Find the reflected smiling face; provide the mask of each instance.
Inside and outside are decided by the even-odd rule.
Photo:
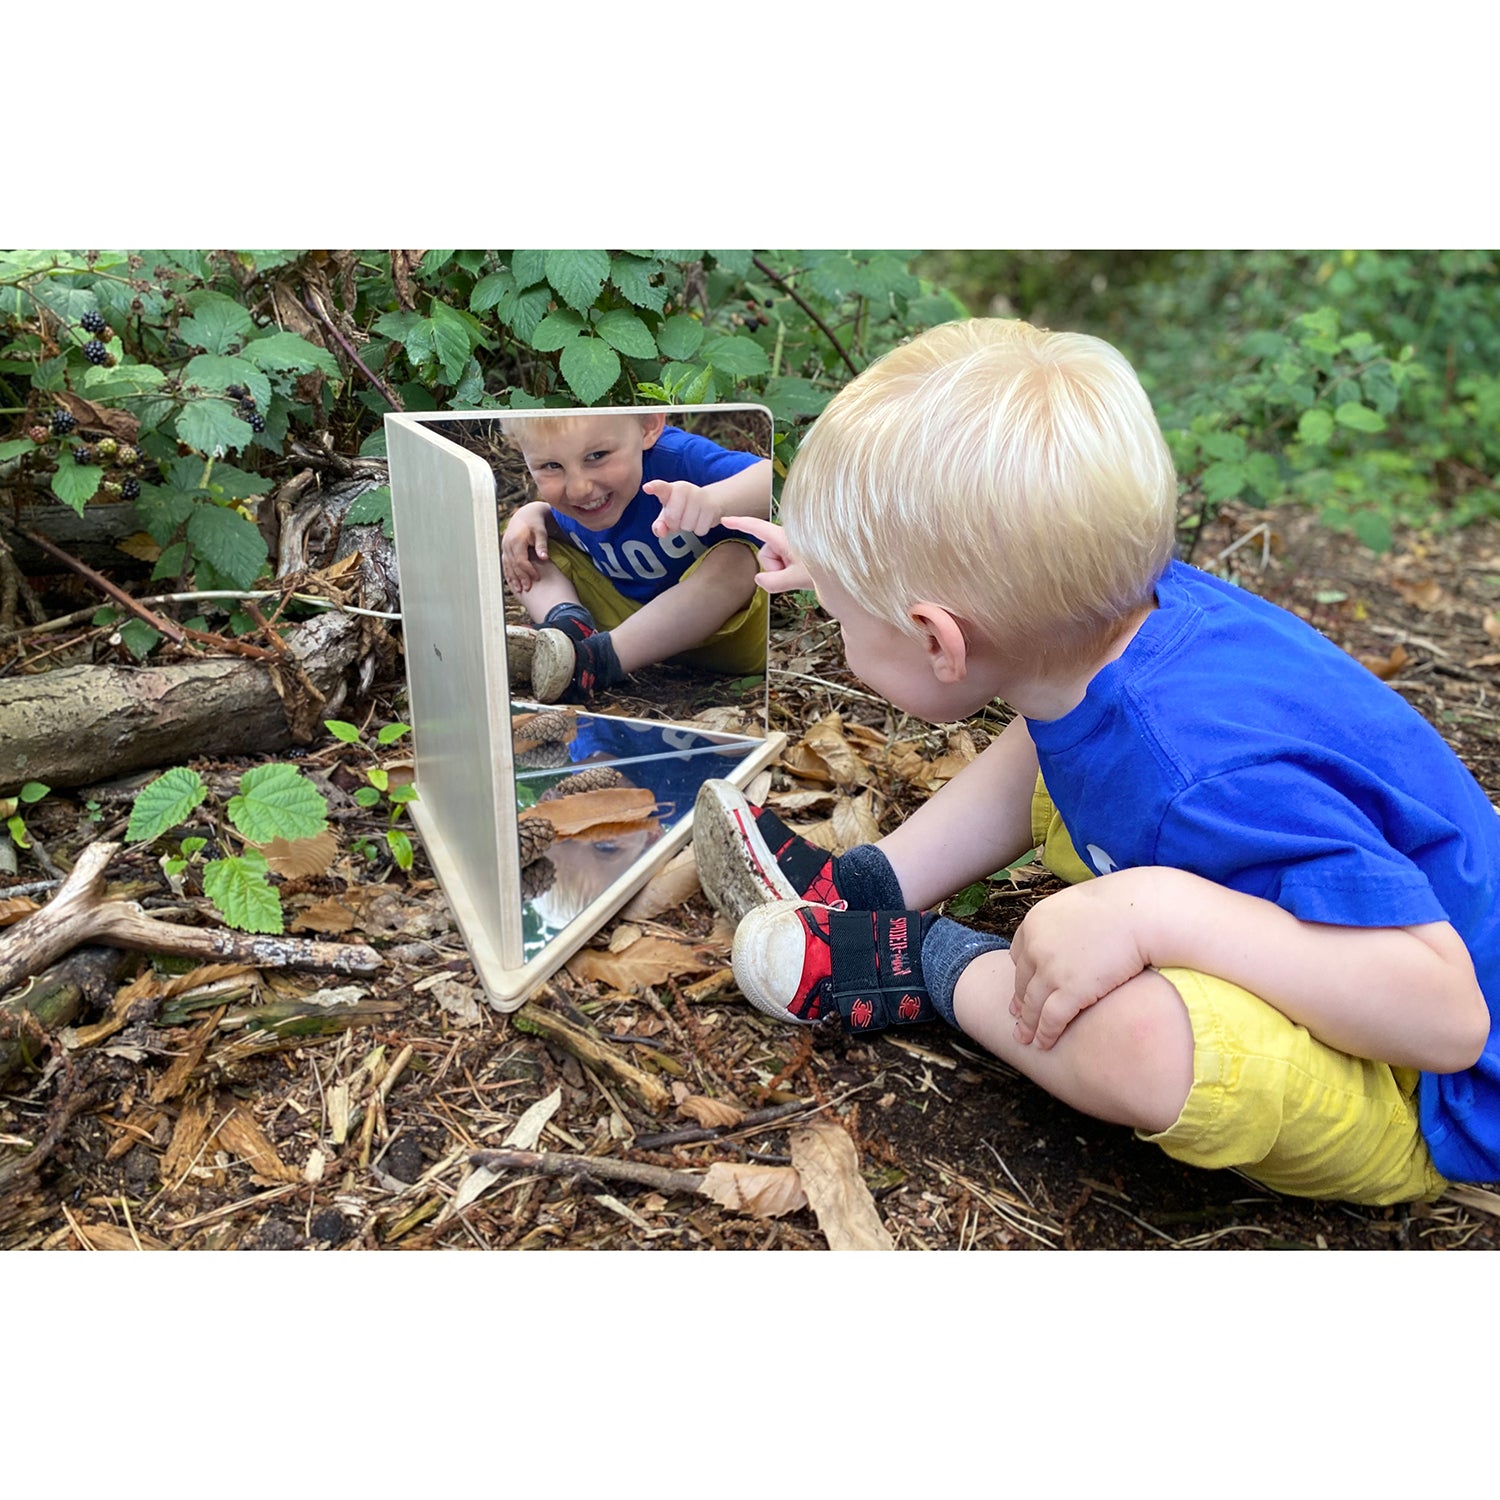
[[[517,422],[515,435],[541,500],[591,531],[605,530],[617,523],[642,485],[642,455],[659,437],[666,420],[663,415],[586,414],[559,421]]]

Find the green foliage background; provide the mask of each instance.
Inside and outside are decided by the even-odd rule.
[[[1375,548],[1389,547],[1394,524],[1457,525],[1494,512],[1500,449],[1500,283],[1494,251],[1122,251],[568,250],[224,250],[0,251],[0,483],[8,499],[41,488],[73,510],[132,494],[140,526],[161,550],[154,576],[214,588],[251,588],[269,566],[255,508],[283,473],[292,441],[321,433],[344,454],[382,455],[384,411],[752,400],[767,404],[777,421],[777,465],[784,473],[804,429],[843,382],[897,342],[950,317],[994,313],[1100,334],[1120,346],[1142,374],[1181,470],[1186,536],[1222,502],[1302,502]],[[139,422],[130,464],[48,424],[66,395]],[[106,321],[104,360],[88,358],[85,314]],[[382,515],[377,493],[355,519]]]

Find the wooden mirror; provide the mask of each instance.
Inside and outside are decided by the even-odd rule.
[[[506,628],[527,624],[521,602],[503,585],[500,534],[513,509],[537,497],[511,428],[534,417],[598,417],[600,408],[571,413],[548,409],[534,413],[392,413],[386,419],[417,793],[411,812],[492,1005],[509,1011],[594,934],[690,836],[693,801],[703,780],[719,777],[743,786],[780,751],[785,737],[767,733],[764,626],[758,661],[725,674],[676,657],[643,669],[583,706],[540,702],[511,687]],[[659,408],[671,426],[759,458],[771,454],[771,419],[764,407]]]

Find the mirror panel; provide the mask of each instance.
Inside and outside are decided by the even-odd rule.
[[[532,495],[524,465],[493,463],[496,442],[517,458],[503,425],[526,418],[484,413],[389,415],[386,419],[418,797],[410,809],[492,1004],[509,1010],[578,948],[690,837],[691,807],[701,781],[718,775],[744,786],[783,746],[785,737],[766,735],[765,630],[761,629],[753,669],[724,674],[675,660],[644,668],[582,709],[510,693],[505,630],[525,620],[519,602],[504,590],[499,549],[504,520]],[[770,453],[770,417],[762,408],[697,408],[668,418],[756,434],[755,445]],[[582,800],[571,777],[604,769],[616,779]],[[554,820],[541,850],[536,822]]]

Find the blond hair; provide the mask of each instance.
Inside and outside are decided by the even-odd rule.
[[[500,419],[500,429],[503,440],[516,451],[524,456],[526,449],[522,439],[523,435],[535,442],[565,435],[582,422],[601,419],[633,419],[644,422],[651,413],[634,410],[601,410],[575,410],[554,414],[512,413]]]
[[[974,319],[941,325],[881,358],[839,393],[806,436],[785,481],[780,513],[790,544],[802,561],[832,578],[872,614],[915,636],[907,611],[919,599],[940,604],[1007,654],[1061,663],[1094,649],[1148,598],[1173,551],[1177,498],[1174,467],[1139,378],[1118,350],[1091,335],[1046,332],[1016,320]]]

